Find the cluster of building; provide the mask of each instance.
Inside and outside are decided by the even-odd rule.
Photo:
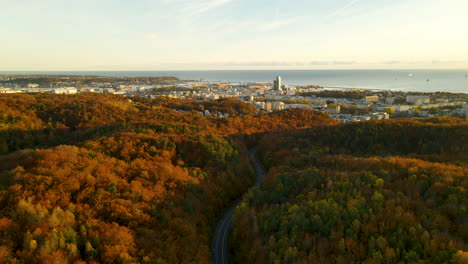
[[[28,85],[28,88],[17,89],[7,88],[0,88],[0,93],[43,93],[64,94],[75,94],[79,92],[78,88],[73,87],[53,88],[39,88],[38,86],[34,85]]]
[[[375,106],[376,109],[387,109],[399,116],[412,116],[425,117],[446,116],[457,116],[465,118],[468,118],[468,113],[466,110],[468,106],[465,101],[459,101],[439,98],[433,99],[427,95],[407,95],[405,103],[401,104],[395,104],[395,97],[387,97],[384,102],[380,103]]]
[[[465,100],[460,101],[445,99],[433,99],[428,95],[400,95],[393,96],[389,93],[375,92],[360,99],[340,98],[325,98],[314,96],[314,92],[319,92],[324,90],[323,88],[313,87],[289,87],[282,84],[282,80],[279,75],[272,83],[258,83],[240,84],[218,83],[213,84],[193,85],[191,89],[183,91],[174,90],[153,95],[151,96],[168,96],[174,98],[216,99],[228,97],[235,97],[246,102],[254,105],[261,111],[270,112],[293,108],[306,108],[322,112],[328,114],[333,118],[342,122],[348,122],[374,120],[389,119],[391,115],[409,117],[428,117],[448,115],[468,118],[467,106]],[[365,114],[356,115],[342,113],[341,108],[342,105],[348,107],[353,107],[367,111]],[[310,94],[307,96],[299,96],[304,93]],[[454,107],[454,109],[442,109],[448,107]],[[434,111],[439,108],[443,110]]]
[[[388,119],[390,115],[412,117],[428,117],[440,115],[453,115],[468,118],[468,107],[465,100],[458,101],[450,99],[438,98],[432,98],[428,95],[407,95],[404,99],[400,93],[394,96],[390,93],[374,92],[360,99],[342,98],[326,98],[315,96],[314,92],[324,91],[324,89],[316,86],[304,87],[290,87],[282,83],[282,77],[278,76],[272,83],[237,83],[180,81],[175,84],[169,84],[148,86],[122,83],[116,85],[109,83],[102,83],[98,86],[86,87],[41,88],[34,84],[29,84],[24,88],[0,88],[0,93],[28,93],[35,92],[62,94],[73,94],[83,92],[90,92],[126,95],[138,95],[152,98],[162,96],[181,99],[192,98],[202,100],[213,100],[222,98],[233,97],[254,105],[261,111],[270,112],[293,108],[307,108],[325,113],[342,122],[347,122]],[[345,106],[363,110],[360,115],[352,115],[343,110]],[[210,116],[213,114],[205,111],[201,115]],[[222,112],[220,117],[227,117]],[[302,97],[301,94],[308,94]]]
[[[114,94],[125,95],[134,94],[145,91],[149,89],[153,89],[155,87],[145,86],[132,86],[120,85],[116,87],[83,87],[79,88],[73,87],[68,87],[46,88],[41,88],[36,84],[29,84],[24,88],[12,88],[0,87],[0,93],[42,93],[65,94],[72,94],[89,92],[102,93]]]
[[[373,112],[375,113],[371,113],[363,115],[339,115],[341,114],[335,115],[330,115],[330,117],[334,118],[334,119],[344,123],[354,122],[361,121],[378,120],[389,119],[390,117],[389,113],[383,112]]]
[[[224,113],[220,111],[216,112],[217,113],[212,113],[208,110],[203,110],[205,111],[200,111],[199,114],[203,116],[210,117],[226,118],[230,117],[229,113]]]

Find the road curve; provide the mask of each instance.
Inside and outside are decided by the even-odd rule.
[[[234,205],[226,211],[224,215],[219,222],[217,226],[212,240],[211,250],[212,264],[228,264],[228,245],[229,237],[232,225],[232,220],[235,209],[241,201],[239,200],[234,203]],[[258,187],[261,183],[265,172],[262,166],[257,159],[256,155],[258,148],[256,147],[249,151],[250,160],[255,169],[256,177],[255,186]]]

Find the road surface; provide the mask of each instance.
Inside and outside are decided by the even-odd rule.
[[[228,264],[228,247],[229,235],[231,230],[232,224],[232,220],[235,209],[240,202],[240,201],[236,201],[234,205],[226,211],[224,215],[219,222],[216,228],[215,233],[213,237],[211,248],[212,252],[212,264]],[[254,148],[249,151],[249,156],[252,163],[255,169],[256,177],[255,186],[258,187],[261,183],[265,172],[262,166],[256,158],[257,148]]]

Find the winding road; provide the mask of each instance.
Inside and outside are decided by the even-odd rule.
[[[231,230],[232,224],[232,220],[235,209],[241,201],[237,200],[233,206],[226,211],[224,215],[219,222],[216,228],[212,241],[211,249],[212,261],[213,264],[228,264],[228,247],[229,235]],[[255,187],[258,187],[261,183],[265,172],[262,166],[257,159],[256,155],[258,148],[254,148],[249,151],[249,157],[251,162],[255,169],[256,176]]]

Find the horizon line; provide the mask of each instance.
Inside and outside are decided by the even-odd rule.
[[[468,70],[468,68],[374,68],[376,69],[368,68],[363,68],[351,69],[347,68],[331,69],[323,68],[325,69],[200,69],[180,69],[158,70],[150,70],[146,69],[140,70],[0,70],[0,74],[9,74],[17,72],[167,72],[188,71],[199,72],[208,71],[225,71],[223,72],[232,71],[389,71],[410,70],[419,71],[424,70],[433,71],[442,71],[459,70],[461,71]]]

